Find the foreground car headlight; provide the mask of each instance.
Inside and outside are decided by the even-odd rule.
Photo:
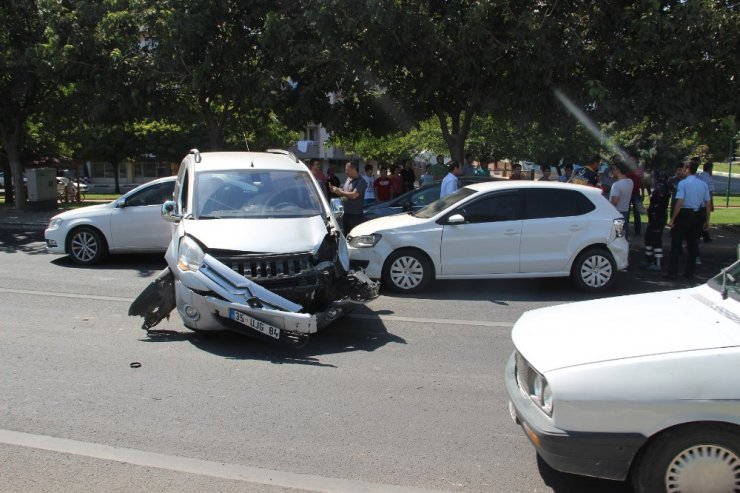
[[[349,238],[349,243],[351,247],[358,248],[369,248],[375,246],[381,238],[381,235],[377,233],[374,233],[369,235],[363,235]]]
[[[48,227],[50,229],[54,228],[58,228],[63,223],[63,219],[59,218],[51,218]]]
[[[516,369],[517,381],[522,392],[526,395],[545,412],[548,416],[552,416],[553,408],[553,403],[552,392],[546,378],[538,372],[517,352],[516,359]]]
[[[181,241],[180,241],[177,265],[180,270],[185,271],[197,272],[203,264],[204,252],[194,240],[188,237],[183,237]]]

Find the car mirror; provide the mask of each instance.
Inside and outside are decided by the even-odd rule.
[[[408,212],[413,210],[413,208],[411,202],[405,202],[402,207],[403,211]]]
[[[169,222],[177,222],[181,220],[182,216],[176,212],[177,209],[175,201],[170,200],[163,203],[161,209],[161,214],[164,219]]]
[[[332,212],[337,219],[343,218],[344,213],[344,207],[341,199],[337,198],[332,198],[330,203]]]
[[[465,222],[465,218],[460,214],[454,214],[447,219],[447,223],[450,224],[461,224]]]

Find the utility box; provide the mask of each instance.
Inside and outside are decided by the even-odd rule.
[[[52,168],[35,168],[26,170],[29,208],[32,210],[52,210],[57,208],[56,170]]]

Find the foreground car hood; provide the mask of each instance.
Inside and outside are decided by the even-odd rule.
[[[220,249],[238,251],[279,253],[313,251],[318,248],[327,233],[327,229],[321,216],[315,216],[310,218],[245,219],[224,219],[187,221],[183,224],[185,234],[192,236],[197,239],[209,249]]]
[[[561,368],[604,361],[676,352],[735,346],[740,345],[740,314],[737,310],[738,303],[732,299],[722,300],[719,292],[705,285],[694,288],[612,298],[560,305],[526,312],[516,324],[512,332],[512,339],[518,351],[541,373]]]

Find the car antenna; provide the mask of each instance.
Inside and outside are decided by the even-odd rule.
[[[250,164],[252,168],[254,168],[254,164],[251,156],[251,152],[249,148],[247,136],[246,132],[243,132],[244,139],[245,141],[245,145],[248,153],[249,151],[250,153]]]

